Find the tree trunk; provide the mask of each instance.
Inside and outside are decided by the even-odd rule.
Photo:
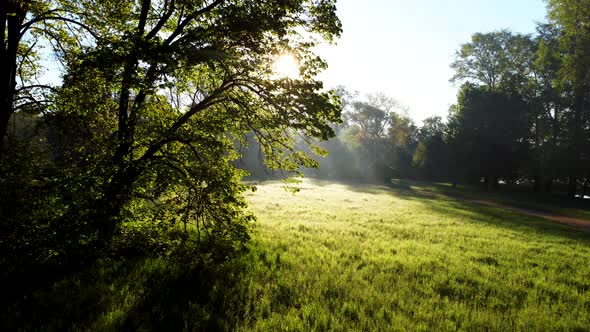
[[[537,175],[536,174],[533,178],[534,183],[533,188],[534,191],[537,192],[541,191],[542,181],[542,177]]]
[[[486,176],[486,186],[488,190],[492,190],[494,187],[494,177],[490,175]]]
[[[570,176],[569,179],[569,187],[568,196],[573,199],[576,197],[577,187],[577,178],[574,176]]]
[[[10,117],[13,111],[12,106],[12,99],[9,94],[9,90],[1,89],[0,96],[0,151],[4,150],[4,139],[7,134],[7,131],[9,123]]]
[[[544,186],[544,191],[548,193],[552,193],[553,177],[548,177],[545,179]]]
[[[2,31],[0,33],[0,86],[0,151],[2,150],[4,139],[7,133],[10,118],[14,111],[13,104],[16,86],[17,52],[20,40],[20,30],[23,17],[22,9],[17,4],[5,3],[0,8],[0,28]]]
[[[132,188],[139,175],[139,168],[130,166],[125,169],[116,173],[113,178],[103,191],[102,197],[97,203],[95,216],[92,221],[96,223],[96,227],[98,234],[99,247],[106,247],[110,242],[117,228],[121,221],[120,215],[123,208],[131,199],[132,195]]]

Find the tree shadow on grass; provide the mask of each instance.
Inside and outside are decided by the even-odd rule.
[[[590,238],[590,233],[579,228],[559,223],[539,217],[528,215],[522,212],[485,205],[470,201],[461,196],[449,195],[455,192],[452,188],[437,184],[429,184],[429,187],[433,187],[434,191],[429,191],[416,188],[414,181],[397,179],[387,183],[374,184],[352,181],[332,181],[312,180],[314,185],[327,185],[336,183],[345,186],[347,190],[355,192],[373,194],[390,194],[399,199],[419,202],[424,204],[425,209],[439,214],[455,216],[460,215],[475,221],[520,232],[535,232],[545,235],[559,236],[589,244]]]
[[[434,197],[420,198],[423,202],[427,210],[440,214],[454,216],[462,216],[476,223],[484,223],[491,226],[505,228],[516,232],[529,233],[533,232],[541,235],[556,236],[580,242],[586,246],[590,246],[590,233],[582,229],[572,226],[560,223],[514,210],[506,209],[499,207],[490,206],[474,202],[465,201],[450,198],[443,201]]]
[[[410,186],[400,186],[393,183],[391,187],[391,192],[401,199],[419,201],[424,204],[425,209],[439,214],[455,216],[460,215],[464,216],[476,222],[480,222],[495,226],[504,228],[519,232],[534,232],[546,235],[558,236],[582,242],[586,244],[590,244],[590,232],[569,225],[563,224],[540,217],[534,216],[518,211],[499,207],[491,206],[471,201],[460,196],[455,197],[447,195],[445,191],[441,193],[429,192],[414,189]]]
[[[50,331],[73,330],[95,330],[99,331],[140,330],[145,331],[176,330],[231,330],[243,319],[248,286],[244,281],[249,269],[247,255],[228,261],[214,258],[192,249],[174,257],[111,261],[100,261],[83,271],[57,282],[50,287],[38,290],[29,296],[9,305],[0,315],[2,330],[45,330]]]
[[[409,182],[401,180],[395,181],[390,183],[377,181],[373,182],[359,179],[360,180],[354,180],[348,179],[344,180],[331,180],[315,179],[308,179],[314,186],[323,187],[334,185],[340,185],[353,192],[372,194],[379,194],[392,192],[401,196],[404,195],[411,195],[421,197],[423,196],[419,192],[414,190]]]

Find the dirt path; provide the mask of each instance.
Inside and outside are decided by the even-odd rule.
[[[559,215],[546,212],[527,209],[516,207],[495,202],[491,201],[483,200],[467,200],[467,201],[480,204],[491,206],[514,211],[533,216],[540,217],[556,222],[576,227],[586,231],[590,231],[590,221],[583,219],[567,217]]]
[[[467,202],[475,203],[509,210],[514,211],[533,216],[544,218],[556,222],[573,226],[584,231],[590,232],[590,220],[569,217],[542,211],[522,208],[486,200],[476,200],[460,197],[445,195],[427,190],[420,190],[419,192],[426,195],[437,198],[450,198]]]

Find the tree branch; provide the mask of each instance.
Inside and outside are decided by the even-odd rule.
[[[32,85],[24,86],[20,88],[15,91],[17,93],[19,93],[25,90],[33,89],[37,88],[46,89],[50,90],[54,92],[58,92],[56,91],[58,90],[53,87],[48,85],[39,84],[35,84],[37,85]]]
[[[189,15],[182,21],[179,24],[175,30],[167,39],[164,44],[168,45],[177,37],[182,33],[184,29],[191,21],[195,19],[199,16],[212,10],[226,0],[216,0],[207,6],[200,9]]]
[[[77,21],[72,19],[57,15],[55,16],[40,16],[33,19],[24,24],[21,28],[20,37],[24,35],[33,24],[44,21],[49,20],[54,20],[67,22],[78,26],[82,28],[92,35],[96,40],[101,40],[100,36],[96,33],[88,26],[83,23]]]
[[[144,33],[146,23],[148,14],[151,8],[151,1],[149,0],[143,0],[142,2],[140,16],[138,24],[138,35],[141,37]]]
[[[166,132],[161,140],[151,145],[143,155],[143,156],[139,158],[138,162],[144,162],[151,158],[155,153],[159,151],[164,144],[173,140],[172,137],[177,130],[196,114],[206,109],[215,104],[222,93],[235,86],[234,82],[228,82],[226,81],[216,90],[210,95],[203,99],[199,104],[195,105],[188,111],[181,116]]]
[[[168,10],[164,14],[160,19],[154,28],[146,35],[146,39],[148,40],[156,36],[157,34],[166,23],[173,13],[175,8],[175,0],[171,0],[169,4]],[[165,1],[164,6],[165,9],[168,5],[167,6],[168,1]]]

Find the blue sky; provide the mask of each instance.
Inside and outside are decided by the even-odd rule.
[[[454,54],[461,44],[469,41],[472,34],[478,32],[487,32],[506,28],[514,32],[534,33],[536,22],[545,21],[545,2],[540,0],[364,0],[339,0],[337,4],[338,14],[342,22],[344,31],[336,46],[322,46],[317,49],[318,54],[328,61],[329,69],[320,76],[327,87],[343,85],[362,94],[381,91],[397,99],[409,108],[409,115],[417,121],[433,115],[446,117],[449,105],[455,102],[457,88],[447,81],[453,74],[449,66],[454,58]]]

